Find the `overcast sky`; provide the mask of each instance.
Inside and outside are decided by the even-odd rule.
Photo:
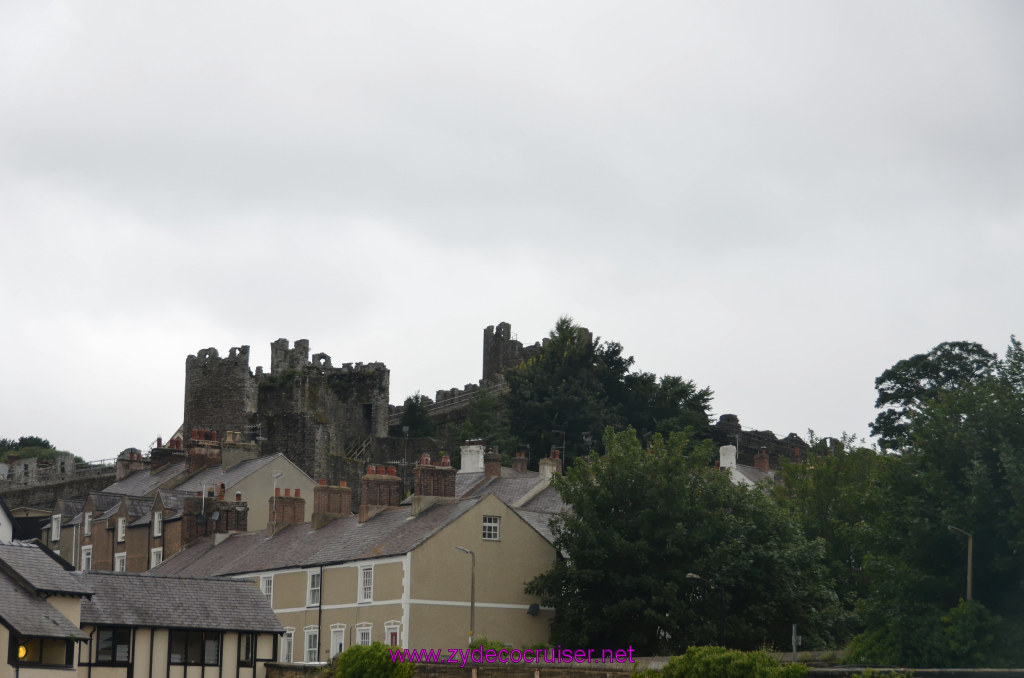
[[[528,2],[11,2],[0,3],[0,352],[0,438],[36,435],[92,460],[171,435],[182,421],[185,357],[207,347],[252,346],[251,367],[268,366],[271,340],[304,338],[336,363],[382,361],[391,369],[391,402],[479,380],[483,328],[506,320],[526,344],[539,339],[565,314],[634,355],[637,369],[682,376],[714,389],[714,414],[737,413],[744,427],[821,434],[866,433],[874,414],[873,379],[894,362],[949,340],[973,340],[1000,354],[1019,325],[1024,290],[1024,4],[1010,1],[918,2]]]

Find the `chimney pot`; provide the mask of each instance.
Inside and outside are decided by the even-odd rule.
[[[326,486],[327,483],[326,478],[321,477],[318,482],[319,485],[322,486]]]
[[[376,471],[376,467],[373,465],[369,465],[366,474],[369,475],[375,475]]]
[[[281,488],[279,488],[275,487],[275,497],[280,497],[281,495]]]
[[[295,488],[294,495],[295,498],[299,498],[300,496],[300,488]]]
[[[236,492],[235,495],[235,502],[241,502],[242,498],[242,496],[241,492]]]
[[[291,488],[285,488],[284,492],[284,496],[286,497],[290,497],[291,495]]]
[[[388,466],[387,469],[387,474],[391,476],[395,476],[396,474],[396,467],[392,466]]]
[[[376,469],[377,474],[380,475],[386,475],[386,469],[384,465],[378,465]]]
[[[339,483],[339,487],[347,487],[347,481],[345,480],[341,480]]]

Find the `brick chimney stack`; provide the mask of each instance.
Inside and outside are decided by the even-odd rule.
[[[498,452],[497,448],[491,448],[491,450],[484,455],[484,472],[487,477],[501,478],[501,466],[502,458],[500,452]]]
[[[429,454],[423,453],[414,471],[414,491],[412,515],[417,515],[431,506],[440,503],[448,503],[455,500],[455,481],[457,472],[455,468],[451,466],[449,457],[443,455],[439,463],[432,464]]]
[[[116,463],[116,481],[122,480],[136,471],[143,470],[149,466],[149,462],[143,458],[142,452],[133,448],[128,448],[121,452],[118,456]],[[160,448],[159,443],[156,449]]]
[[[359,509],[359,523],[364,522],[386,508],[399,505],[402,498],[402,480],[397,476],[395,466],[371,465],[367,467],[367,472],[361,480],[361,501]]]
[[[512,461],[512,468],[520,472],[525,472],[527,469],[528,459],[525,452],[517,452]]]
[[[552,446],[549,458],[543,458],[539,460],[539,466],[540,478],[543,480],[549,480],[553,475],[562,473],[563,467],[563,462],[561,458],[561,451]]]
[[[226,535],[233,532],[247,532],[248,505],[240,501],[231,502],[203,497],[201,492],[197,492],[195,496],[185,497],[183,501],[182,526],[182,545],[187,546],[201,538],[212,535]]]
[[[338,517],[351,516],[352,490],[344,480],[337,486],[328,486],[325,478],[321,478],[318,485],[314,487],[312,525],[313,529],[318,529]]]
[[[302,523],[304,519],[305,507],[305,499],[299,496],[299,489],[295,490],[295,496],[291,496],[290,488],[285,490],[284,496],[281,496],[281,488],[275,488],[275,495],[269,499],[268,528],[271,532],[275,533],[290,525]]]
[[[768,472],[771,470],[770,463],[770,459],[768,454],[766,448],[762,447],[758,453],[754,455],[754,467],[758,470],[764,472]]]

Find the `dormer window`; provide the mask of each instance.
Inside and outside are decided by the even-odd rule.
[[[91,519],[91,512],[85,512],[83,515],[83,534],[87,536],[91,535],[92,522]]]
[[[162,535],[162,511],[154,511],[152,520],[153,528],[153,536],[158,537]]]
[[[54,542],[58,541],[60,537],[61,521],[61,514],[54,514],[51,518],[51,531],[50,540]]]
[[[117,520],[117,542],[124,542],[126,533],[126,518],[120,516]]]

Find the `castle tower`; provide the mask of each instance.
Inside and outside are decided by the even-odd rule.
[[[187,436],[192,430],[201,429],[216,431],[219,439],[224,439],[228,430],[244,432],[257,408],[257,387],[255,378],[249,368],[249,346],[230,348],[229,356],[221,358],[215,348],[204,349],[186,358],[186,367],[183,430]]]

